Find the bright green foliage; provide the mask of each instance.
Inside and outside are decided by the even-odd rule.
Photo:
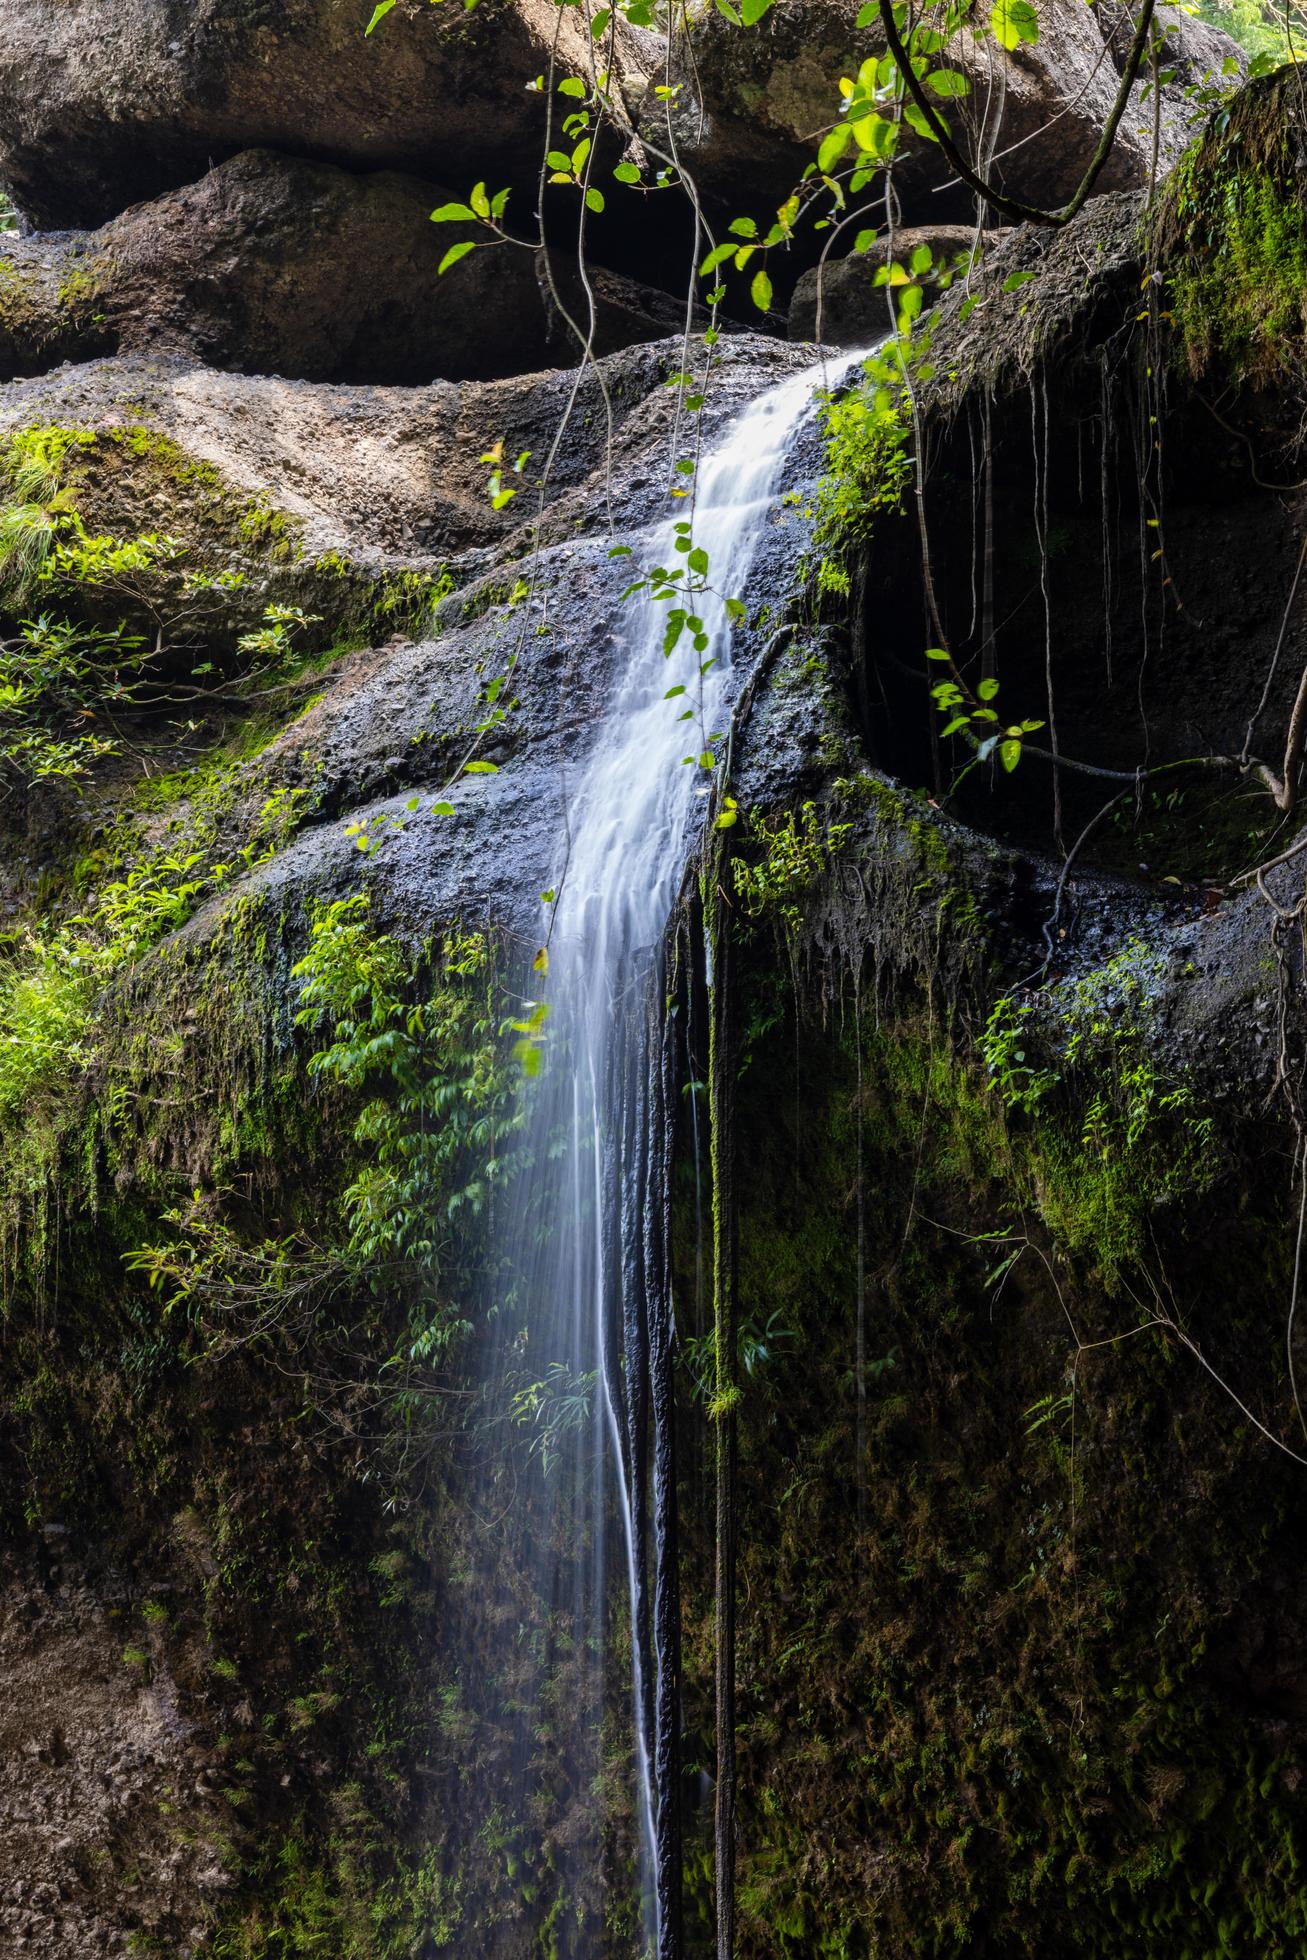
[[[990,1079],[1008,1108],[1028,1115],[1048,1091],[1056,1086],[1061,1077],[1055,1070],[1033,1066],[1028,1059],[1028,1043],[1033,1044],[1034,1036],[1029,1026],[1032,1009],[1031,1002],[1016,1003],[1008,996],[1002,996],[992,1006],[981,1040],[981,1048]]]
[[[0,640],[0,767],[24,784],[54,778],[74,780],[85,775],[96,760],[115,751],[115,740],[96,731],[104,712],[129,706],[135,679],[144,663],[143,640],[120,627],[107,629],[43,615],[23,622],[15,637]]]
[[[327,905],[314,920],[310,950],[293,972],[301,987],[300,1027],[327,1030],[330,1044],[312,1056],[309,1070],[321,1080],[363,1099],[352,1131],[366,1162],[343,1196],[350,1254],[378,1272],[408,1263],[436,1272],[456,1219],[479,1211],[504,1169],[503,1151],[511,1132],[512,1075],[505,1062],[493,1000],[493,955],[485,936],[452,932],[443,940],[437,977],[426,998],[413,1005],[410,961],[396,940],[371,929],[367,895],[360,894]]]
[[[30,1107],[32,1097],[46,1085],[84,1068],[91,1058],[89,1010],[91,997],[106,968],[105,957],[66,929],[47,935],[30,934],[0,966],[0,1123],[8,1122]]]
[[[790,934],[796,932],[802,920],[805,902],[820,885],[848,837],[851,825],[834,819],[809,799],[796,810],[787,810],[772,819],[757,813],[746,821],[746,838],[755,851],[733,855],[731,867],[735,893],[746,916],[754,920],[773,915]]]
[[[1197,18],[1229,35],[1254,58],[1251,73],[1266,72],[1257,66],[1258,61],[1277,65],[1301,56],[1307,41],[1307,25],[1299,0],[1292,0],[1289,6],[1280,8],[1264,5],[1261,0],[1198,0],[1193,11]]]
[[[849,582],[846,554],[870,540],[880,516],[897,509],[911,473],[911,425],[900,373],[887,361],[879,357],[866,363],[866,379],[841,396],[829,398],[824,407],[827,436],[827,470],[818,484],[814,544],[823,554],[818,571],[818,584],[825,591],[847,594]]]

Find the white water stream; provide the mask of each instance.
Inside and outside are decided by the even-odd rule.
[[[664,1421],[670,1434],[671,1312],[665,1254],[671,1109],[663,1058],[665,936],[707,805],[705,772],[682,760],[726,728],[736,689],[726,595],[758,608],[749,577],[777,502],[787,456],[817,388],[834,386],[862,356],[854,354],[801,372],[765,392],[734,421],[698,469],[693,542],[709,554],[712,590],[687,603],[702,617],[710,647],[697,653],[687,632],[670,659],[663,654],[667,607],[646,597],[628,603],[629,650],[570,809],[570,839],[553,909],[547,992],[551,1007],[545,1066],[529,1114],[529,1187],[507,1231],[506,1264],[517,1285],[517,1323],[529,1329],[531,1352],[590,1388],[588,1411],[560,1459],[553,1530],[536,1538],[534,1584],[552,1618],[554,1651],[569,1657],[571,1692],[591,1702],[572,1711],[578,1729],[590,1725],[592,1774],[600,1774],[608,1565],[604,1517],[616,1514],[631,1614],[632,1681],[645,1938],[663,1956],[676,1950],[664,1907],[679,1859],[672,1820],[660,1816],[659,1791],[674,1792],[679,1711],[674,1705],[676,1672],[659,1648],[675,1608],[674,1460],[658,1443]],[[680,504],[665,527],[645,542],[646,565],[681,565],[673,526],[687,508]]]

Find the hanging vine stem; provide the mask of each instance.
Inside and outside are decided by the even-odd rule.
[[[731,1015],[730,909],[725,894],[732,848],[731,829],[710,829],[701,872],[701,901],[709,1008],[708,1089],[709,1093],[714,1387],[710,1410],[715,1437],[715,1660],[716,1781],[714,1831],[716,1882],[715,1932],[717,1960],[734,1960],[736,1795],[735,1702],[738,1404],[740,1393],[737,1377],[737,1241],[733,1186],[734,1101],[734,1034]]]

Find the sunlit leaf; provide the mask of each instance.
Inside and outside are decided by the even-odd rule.
[[[1023,43],[1036,44],[1039,37],[1038,18],[1031,0],[994,0],[989,21],[996,38],[1005,49],[1012,51]]]
[[[457,243],[450,247],[443,256],[438,269],[438,276],[442,276],[449,269],[477,247],[472,241],[466,240]]]

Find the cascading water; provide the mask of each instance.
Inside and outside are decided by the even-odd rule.
[[[531,1525],[518,1524],[519,1558],[539,1614],[532,1632],[537,1693],[552,1695],[551,1734],[565,1728],[573,1791],[597,1790],[605,1768],[606,1648],[613,1641],[610,1579],[622,1569],[629,1612],[630,1680],[644,1941],[662,1957],[679,1952],[678,1602],[672,1376],[674,1339],[667,1256],[673,1116],[665,1010],[667,929],[706,810],[703,772],[682,759],[727,724],[735,689],[727,595],[748,599],[750,571],[770,519],[797,428],[819,385],[833,386],[860,357],[856,354],[802,371],[767,391],[737,418],[699,468],[693,543],[709,554],[711,589],[695,599],[710,649],[694,651],[689,634],[665,657],[666,608],[646,597],[635,607],[628,653],[573,797],[549,936],[549,1029],[541,1078],[531,1087],[522,1181],[495,1248],[517,1331],[498,1359],[510,1381],[541,1376],[557,1406],[552,1458]],[[514,1801],[529,1810],[548,1774],[529,1728],[515,1767]],[[570,1860],[594,1862],[598,1825],[597,1805],[565,1836]],[[648,564],[678,564],[672,521],[646,544]],[[600,1936],[578,1929],[551,1950],[583,1956],[599,1951]]]

